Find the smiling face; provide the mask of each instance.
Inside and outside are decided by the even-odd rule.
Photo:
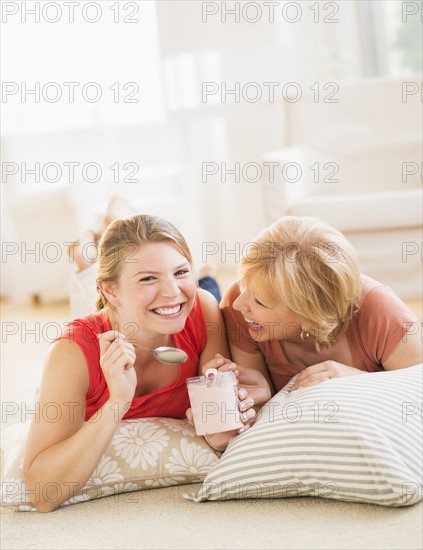
[[[248,325],[248,330],[250,335],[255,341],[260,342],[275,340],[283,341],[281,340],[297,341],[300,337],[301,330],[304,328],[304,320],[297,314],[291,310],[281,301],[276,302],[268,300],[264,301],[256,290],[248,285],[244,284],[240,285],[241,293],[239,297],[234,301],[233,305],[234,309],[240,312],[243,316]]]
[[[108,295],[108,299],[114,309],[112,316],[122,332],[133,339],[141,338],[143,343],[149,342],[149,345],[160,344],[162,335],[178,333],[183,329],[187,318],[193,306],[196,294],[196,282],[190,263],[170,240],[142,245],[135,253],[131,253],[123,260],[117,284],[105,284],[103,288]]]

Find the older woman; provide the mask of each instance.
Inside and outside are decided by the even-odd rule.
[[[422,354],[421,334],[415,316],[390,288],[360,273],[353,248],[340,232],[317,219],[306,217],[283,217],[261,233],[249,247],[241,262],[239,282],[233,283],[224,295],[221,305],[225,321],[233,361],[246,367],[256,369],[264,374],[273,390],[279,391],[294,375],[298,375],[292,390],[318,383],[336,377],[409,367],[421,362]]]

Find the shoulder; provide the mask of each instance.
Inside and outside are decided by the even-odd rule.
[[[361,301],[369,301],[374,299],[381,295],[387,291],[392,291],[389,287],[378,281],[366,275],[362,274],[360,277],[362,287],[361,294]]]
[[[195,353],[199,354],[205,347],[207,339],[207,323],[210,321],[209,312],[212,306],[208,298],[202,293],[209,294],[208,292],[199,290],[198,289],[194,304],[186,320],[185,325],[182,331],[174,335],[175,341],[178,347],[182,347],[187,346],[186,351],[191,350],[189,353]],[[210,298],[214,299],[210,294]]]
[[[233,281],[229,286],[223,295],[221,303],[221,309],[226,308],[232,306],[232,304],[235,300],[241,293],[238,281]]]
[[[212,307],[217,304],[217,301],[215,297],[209,292],[208,291],[198,287],[197,292],[197,296],[199,299],[203,307]]]
[[[400,316],[408,319],[413,316],[412,312],[394,291],[389,287],[367,276],[361,275],[362,287],[362,291],[360,301],[359,312],[360,316],[367,315],[371,317],[383,317],[387,316],[388,318]]]
[[[75,341],[64,339],[60,339],[52,344],[47,354],[43,377],[49,379],[60,381],[60,385],[67,387],[71,384],[72,386],[77,385],[85,394],[88,390],[89,384],[89,377],[86,358],[80,346]]]
[[[204,317],[206,321],[220,316],[219,304],[214,296],[209,292],[203,289],[199,288],[197,292],[197,300],[202,310]]]
[[[85,326],[89,327],[93,329],[101,328],[105,327],[108,328],[110,324],[108,312],[105,308],[103,310],[90,314],[86,315],[86,316],[74,319],[69,325],[78,326]]]
[[[98,378],[100,369],[100,349],[97,335],[106,332],[111,328],[107,311],[102,311],[73,321],[68,324],[60,336],[54,343],[51,349],[53,364],[68,364],[61,354],[69,353],[70,369],[74,363],[74,368],[83,370],[86,381],[90,377]]]
[[[110,323],[108,315],[106,311],[101,311],[97,313],[88,315],[84,317],[75,319],[66,325],[59,339],[64,339],[71,340],[78,343],[78,344],[86,346],[97,342],[96,335],[110,330]]]
[[[416,316],[396,294],[391,288],[366,276],[362,276],[363,287],[359,309],[352,324],[367,355],[378,364],[383,364],[406,333],[416,322]]]
[[[220,308],[224,317],[225,321],[228,325],[232,325],[234,323],[243,323],[244,319],[241,313],[233,308],[233,304],[238,297],[240,296],[241,292],[238,281],[233,281],[229,286],[225,292],[223,296],[220,304]]]

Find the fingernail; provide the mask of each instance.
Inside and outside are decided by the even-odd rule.
[[[243,411],[245,411],[247,407],[247,404],[246,403],[242,403],[241,405],[240,403],[240,409]]]
[[[240,388],[239,393],[240,398],[244,399],[247,395],[247,391],[245,389],[241,389]]]
[[[250,419],[248,413],[249,412],[245,412],[241,414],[242,417],[244,422],[246,422]]]
[[[238,434],[241,434],[245,432],[245,427],[243,427],[238,430]]]

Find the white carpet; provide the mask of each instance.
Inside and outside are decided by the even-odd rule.
[[[372,505],[340,502],[320,499],[306,498],[195,503],[184,501],[182,493],[198,488],[199,484],[136,492],[73,505],[48,514],[14,512],[2,509],[1,522],[1,550],[18,549],[188,549],[293,549],[311,550],[324,549],[420,550],[423,546],[422,504],[407,508],[386,508]]]

